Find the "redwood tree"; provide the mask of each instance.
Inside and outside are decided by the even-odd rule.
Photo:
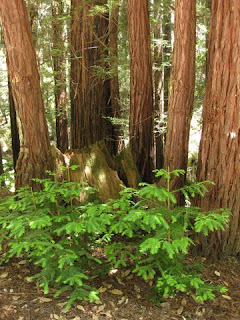
[[[162,124],[160,124],[160,119],[161,121],[164,113],[164,69],[162,65],[163,61],[163,36],[162,38],[163,30],[163,20],[162,13],[161,0],[154,0],[154,17],[155,21],[154,30],[154,37],[156,41],[154,49],[154,62],[155,66],[154,77],[154,99],[155,111],[157,115],[157,119],[158,123],[157,128],[157,132],[155,135],[156,162],[156,168],[163,168],[164,150],[164,141],[163,137],[166,136],[160,131],[162,128]]]
[[[196,35],[196,0],[176,0],[175,5],[174,38],[173,58],[170,83],[170,92],[168,110],[168,118],[167,137],[165,155],[164,167],[171,171],[175,169],[187,169],[189,133],[194,99],[195,69],[195,57]],[[178,188],[184,184],[184,177],[179,178],[174,178],[172,181],[172,188]]]
[[[113,117],[110,95],[110,80],[106,73],[107,69],[107,63],[106,58],[108,54],[107,45],[108,47],[108,18],[105,13],[94,11],[94,7],[107,4],[106,0],[91,1],[83,0],[71,0],[71,8],[72,6],[71,21],[71,86],[70,90],[71,102],[71,147],[77,149],[88,146],[102,139],[106,141],[109,150],[112,154],[116,152],[116,141],[114,141],[114,127],[106,117]]]
[[[148,0],[127,0],[128,22],[130,57],[130,120],[129,124],[130,138],[130,145],[135,162],[144,181],[151,182],[152,180],[152,171],[154,167],[153,162],[154,155],[153,146],[153,130],[154,116],[153,93],[152,66],[150,39],[150,29],[148,9]]]
[[[68,114],[66,94],[66,63],[65,48],[64,25],[61,19],[63,16],[64,10],[64,6],[62,0],[56,0],[52,2],[52,28],[53,32],[52,37],[53,44],[52,53],[54,75],[55,87],[55,97],[56,119],[56,125],[57,147],[60,150],[64,153],[68,148]]]
[[[22,139],[20,152],[17,163],[16,169],[17,173],[16,180],[16,187],[18,188],[27,184],[35,186],[31,178],[42,177],[46,175],[46,169],[53,170],[53,164],[50,146],[50,142],[46,120],[40,86],[40,81],[36,59],[36,54],[33,45],[33,41],[26,6],[24,0],[1,0],[0,5],[0,14],[7,52],[8,58],[7,60],[8,68],[16,109],[21,122]]]
[[[163,53],[164,75],[164,111],[166,114],[168,110],[169,94],[169,84],[171,72],[171,67],[172,47],[171,42],[172,44],[172,33],[173,29],[172,24],[172,0],[164,0],[163,3],[162,15],[163,37],[163,43],[164,41],[163,49]]]
[[[240,248],[240,145],[240,82],[239,78],[240,70],[240,26],[239,22],[240,10],[240,2],[237,0],[212,0],[211,15],[209,42],[208,50],[207,79],[203,110],[203,124],[202,135],[199,152],[198,169],[198,180],[212,180],[215,184],[204,197],[198,199],[197,205],[206,210],[217,208],[228,208],[232,211],[232,215],[229,228],[224,232],[220,231],[212,234],[207,238],[201,237],[201,251],[208,257],[216,259],[227,255],[236,254]]]
[[[172,10],[172,5],[171,7],[172,0],[155,0],[156,8],[155,6],[156,14],[156,18],[158,19],[159,23],[158,35],[156,34],[158,40],[162,36],[162,42],[155,52],[155,58],[158,63],[157,67],[159,68],[161,62],[162,64],[162,74],[158,71],[155,75],[155,106],[158,113],[158,120],[164,121],[164,116],[166,116],[168,112],[169,92],[169,86],[171,70],[172,52]],[[161,169],[164,165],[164,156],[166,145],[166,132],[162,131],[157,137],[156,135],[156,167]],[[156,101],[158,102],[158,106],[156,106]]]

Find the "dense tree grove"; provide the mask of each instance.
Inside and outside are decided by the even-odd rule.
[[[40,0],[36,2],[29,0],[0,0],[1,35],[0,62],[4,66],[0,71],[0,85],[2,89],[0,95],[0,174],[16,171],[15,182],[16,189],[29,185],[36,191],[40,187],[33,179],[47,177],[47,170],[54,171],[57,164],[67,158],[71,165],[76,163],[75,154],[84,173],[69,174],[70,179],[85,179],[90,184],[97,181],[97,185],[103,185],[107,174],[111,174],[114,185],[124,184],[129,187],[136,186],[140,181],[165,186],[162,179],[154,178],[153,169],[163,169],[167,172],[182,168],[186,175],[175,176],[171,182],[169,191],[181,188],[191,180],[208,180],[214,183],[205,197],[198,197],[194,202],[203,210],[228,209],[233,211],[229,226],[225,231],[214,231],[207,237],[203,234],[198,236],[201,253],[215,259],[239,252],[240,248],[240,159],[239,155],[240,113],[240,85],[239,81],[240,65],[240,4],[239,0],[151,0],[70,0]],[[198,153],[198,144],[193,137],[193,130],[202,135]],[[185,205],[184,198],[176,196],[178,204]],[[93,145],[97,145],[96,154],[92,153]],[[109,167],[108,171],[104,171],[101,166]],[[100,153],[102,161],[97,160]]]

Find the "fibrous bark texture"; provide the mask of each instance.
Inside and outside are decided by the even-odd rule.
[[[154,167],[153,129],[154,117],[153,92],[152,67],[150,40],[150,28],[148,10],[148,0],[128,0],[127,2],[130,57],[130,120],[129,124],[130,138],[130,145],[132,153],[138,169],[144,181],[151,182],[152,180],[152,171]]]
[[[106,0],[94,1],[90,2],[86,0],[71,0],[72,10],[71,35],[71,88],[70,92],[71,98],[71,148],[78,149],[88,146],[100,140],[104,139],[111,154],[115,153],[116,145],[116,141],[114,141],[114,127],[106,117],[113,117],[110,95],[110,81],[106,76],[107,63],[106,58],[108,54],[108,18],[105,14],[94,11],[95,5],[101,5],[106,4]]]
[[[240,174],[240,77],[240,25],[239,21],[240,13],[240,2],[237,0],[212,0],[208,54],[207,75],[207,80],[203,111],[203,129],[199,152],[198,170],[198,180],[212,180],[215,184],[204,197],[198,199],[197,205],[206,210],[217,208],[228,208],[232,211],[232,215],[229,227],[225,232],[217,232],[212,234],[207,238],[201,237],[202,252],[207,256],[216,259],[221,257],[239,252],[240,248]]]
[[[52,169],[52,159],[50,147],[50,142],[45,114],[40,86],[40,82],[36,59],[36,54],[33,45],[33,41],[26,7],[24,0],[1,0],[0,5],[0,13],[8,57],[7,61],[8,65],[8,70],[10,78],[16,109],[21,122],[23,141],[21,141],[21,147],[16,168],[17,173],[16,180],[16,187],[18,188],[27,184],[34,185],[32,178],[42,177],[46,175],[46,169]]]
[[[173,58],[170,83],[170,93],[168,111],[168,121],[166,146],[164,167],[171,171],[175,169],[187,169],[189,133],[194,99],[195,69],[195,56],[196,34],[196,0],[176,0],[175,9],[174,40]],[[185,181],[184,177],[180,178],[176,177],[171,182],[171,188],[176,189],[183,185]]]

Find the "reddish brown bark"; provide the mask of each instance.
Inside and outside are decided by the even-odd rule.
[[[130,121],[129,125],[130,137],[130,145],[135,162],[144,181],[151,182],[152,180],[152,171],[154,167],[153,162],[154,155],[153,140],[153,128],[154,116],[153,93],[152,66],[150,39],[150,28],[148,10],[148,0],[128,0],[127,2],[130,57]]]
[[[240,248],[240,182],[240,114],[239,110],[240,102],[240,82],[239,78],[240,70],[240,26],[239,22],[240,10],[240,2],[237,0],[212,0],[211,15],[208,55],[207,80],[203,111],[203,126],[202,135],[199,152],[198,170],[198,180],[212,180],[215,184],[203,198],[199,198],[197,203],[202,209],[206,210],[218,208],[228,208],[232,211],[232,215],[229,228],[224,232],[217,232],[212,234],[207,238],[201,237],[201,249],[204,255],[216,259],[227,255],[236,254]]]
[[[53,36],[53,47],[52,54],[54,75],[55,87],[55,97],[56,119],[56,128],[57,144],[57,148],[64,153],[68,148],[68,114],[66,94],[66,65],[65,48],[64,28],[63,30],[64,25],[60,19],[62,18],[64,10],[63,3],[61,0],[52,1],[52,12],[53,20],[52,24]]]
[[[174,41],[173,58],[170,83],[170,93],[168,111],[168,121],[167,136],[165,156],[164,167],[171,171],[175,169],[187,169],[189,133],[194,99],[195,69],[195,56],[196,34],[196,0],[176,0],[175,7]],[[180,178],[174,178],[171,184],[171,188],[176,189],[182,186],[185,182],[184,176]]]
[[[107,66],[106,60],[108,40],[108,20],[106,15],[102,13],[90,13],[94,8],[95,5],[101,5],[106,4],[106,0],[90,1],[71,0],[72,10],[71,35],[71,88],[70,92],[71,100],[71,144],[72,148],[79,149],[104,139],[111,154],[115,153],[114,129],[107,117],[113,117],[110,95],[110,79],[107,80],[105,74]]]
[[[49,137],[40,86],[40,82],[36,59],[36,54],[33,45],[33,41],[26,7],[24,0],[1,0],[0,5],[0,14],[7,52],[8,57],[7,61],[8,65],[8,70],[12,87],[13,95],[17,112],[21,122],[22,136],[21,147],[16,168],[17,173],[16,180],[16,187],[18,188],[27,184],[34,185],[32,178],[42,177],[46,175],[46,169],[53,169]]]

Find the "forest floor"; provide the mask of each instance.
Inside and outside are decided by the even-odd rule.
[[[216,285],[220,284],[225,285],[229,291],[222,296],[219,293],[214,300],[203,303],[195,301],[194,296],[178,293],[175,298],[167,298],[159,307],[155,304],[150,302],[149,297],[151,293],[151,286],[131,272],[131,269],[117,270],[103,280],[96,279],[95,287],[100,289],[100,301],[92,304],[85,302],[75,302],[68,311],[63,310],[67,300],[67,293],[59,298],[53,298],[55,290],[51,289],[49,295],[44,295],[41,288],[38,287],[38,283],[30,280],[28,277],[37,271],[36,267],[28,265],[23,258],[15,258],[4,265],[0,265],[0,319],[5,320],[46,320],[50,319],[69,320],[102,320],[106,319],[115,320],[172,320],[176,319],[189,320],[201,319],[216,320],[240,320],[240,257],[235,258],[230,258],[217,264],[209,264],[204,261],[204,269],[202,270],[205,280]]]

